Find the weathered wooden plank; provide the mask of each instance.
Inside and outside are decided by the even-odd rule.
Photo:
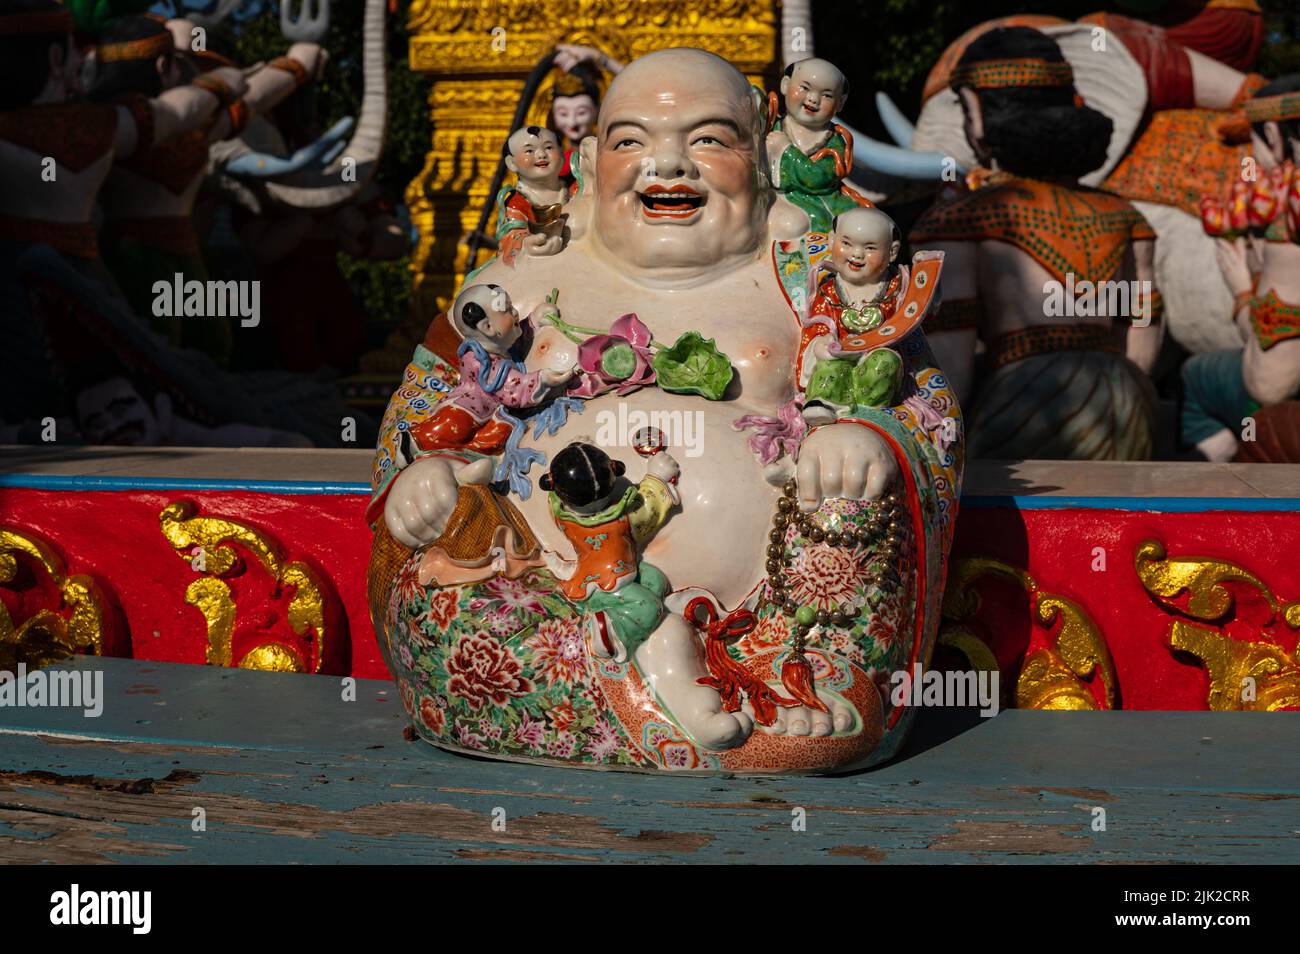
[[[621,861],[854,863],[1027,861],[1071,864],[1163,861],[1249,863],[1300,861],[1300,768],[1293,759],[1300,721],[1285,714],[1135,713],[1064,714],[1012,711],[983,722],[961,713],[923,710],[909,750],[897,761],[874,771],[833,778],[683,778],[575,771],[498,763],[452,755],[401,737],[401,713],[382,683],[361,681],[356,703],[341,702],[338,680],[123,661],[105,661],[107,705],[99,721],[61,710],[0,709],[0,860],[237,862]],[[1092,831],[1094,807],[1106,810],[1106,831]],[[206,812],[206,832],[190,828],[197,807]],[[800,809],[806,818],[806,831],[791,825]]]

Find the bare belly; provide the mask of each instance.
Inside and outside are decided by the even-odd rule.
[[[565,445],[580,438],[599,445],[610,456],[626,463],[628,478],[635,483],[644,475],[645,461],[626,443],[632,435],[620,433],[620,403],[627,409],[623,421],[635,424],[635,412],[674,411],[662,427],[669,442],[667,450],[681,465],[678,488],[683,502],[645,549],[642,557],[664,572],[674,590],[689,586],[706,586],[729,608],[741,600],[764,575],[764,550],[778,491],[767,483],[758,460],[747,445],[747,433],[732,429],[733,419],[754,411],[736,402],[711,402],[701,398],[649,389],[623,397],[610,393],[587,402],[582,415],[571,415],[567,424],[554,436],[523,442],[545,453],[548,461]],[[543,545],[572,559],[575,553],[550,516],[546,494],[535,487],[539,469],[533,465],[534,492],[521,508]]]

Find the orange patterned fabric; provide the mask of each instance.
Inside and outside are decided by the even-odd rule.
[[[1219,111],[1194,109],[1190,110],[1169,110],[1155,114],[1146,130],[1101,186],[1128,199],[1172,205],[1190,214],[1200,216],[1200,195],[1223,193],[1250,151],[1248,144],[1230,145],[1220,140],[1219,131],[1226,114]]]
[[[101,44],[95,49],[100,62],[107,63],[127,61],[154,60],[169,53],[173,47],[173,40],[170,33],[164,32],[149,37],[133,40]]]
[[[931,207],[914,226],[910,239],[913,244],[930,241],[974,241],[993,240],[1007,242],[1026,252],[1063,283],[1071,273],[1077,281],[1104,281],[1113,278],[1131,241],[1153,238],[1155,234],[1139,213],[1123,198],[1098,191],[994,173],[982,188]]]
[[[957,66],[952,72],[949,82],[952,88],[967,87],[975,89],[1045,88],[1073,87],[1073,70],[1068,62],[1050,62],[1042,58],[1023,57],[980,61]]]
[[[980,23],[967,31],[947,47],[927,76],[923,92],[923,101],[948,88],[950,75],[968,46],[983,33],[991,29],[1020,26],[1038,29],[1048,26],[1063,25],[1070,21],[1057,17],[1028,14],[1008,16]]]
[[[1300,337],[1300,305],[1291,305],[1284,302],[1279,298],[1275,290],[1270,289],[1265,296],[1251,298],[1251,319],[1262,350],[1266,350],[1281,341]]]
[[[82,102],[78,103],[54,103],[28,107],[0,113],[0,139],[42,156],[53,157],[60,166],[79,173],[107,155],[113,148],[117,122],[116,106],[108,104]]]

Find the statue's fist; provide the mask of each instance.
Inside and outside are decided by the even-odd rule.
[[[329,54],[316,43],[302,42],[293,43],[288,52],[289,57],[296,60],[301,64],[312,79],[320,79]]]
[[[564,235],[545,233],[536,233],[528,236],[522,243],[522,247],[529,255],[543,257],[558,254],[564,247]]]
[[[406,547],[417,548],[438,538],[443,532],[458,499],[458,480],[452,461],[438,457],[424,457],[409,464],[395,477],[384,506],[384,521],[391,535]]]
[[[656,477],[667,483],[671,483],[679,477],[681,471],[679,463],[671,456],[665,452],[660,452],[652,455],[648,460],[646,470],[648,474]]]
[[[237,98],[244,96],[248,88],[243,72],[237,68],[229,67],[221,67],[211,71],[211,75],[222,81],[230,89],[232,96]]]
[[[797,471],[799,509],[808,512],[816,510],[824,500],[831,498],[862,499],[870,500],[879,497],[898,475],[898,466],[891,449],[884,438],[872,429],[855,423],[836,423],[817,428],[805,440],[800,450]]]

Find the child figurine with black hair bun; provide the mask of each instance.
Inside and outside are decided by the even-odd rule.
[[[638,558],[639,550],[665,522],[679,501],[674,484],[680,470],[676,461],[665,452],[654,453],[647,462],[647,473],[637,485],[622,479],[626,466],[592,444],[574,442],[555,455],[548,473],[540,478],[540,487],[549,493],[550,509],[558,527],[576,551],[576,560],[569,563],[550,550],[544,554],[552,570],[561,580],[562,593],[586,612],[593,650],[598,656],[623,660],[653,632],[664,613],[663,599],[669,585],[662,571]]]
[[[456,299],[447,317],[462,341],[458,351],[460,381],[433,416],[409,429],[415,446],[407,457],[438,450],[467,450],[486,455],[497,455],[504,449],[514,425],[496,413],[502,407],[517,409],[535,407],[560,394],[574,374],[574,367],[547,368],[530,372],[523,365],[525,328],[507,292],[498,285],[482,284],[467,286]],[[557,307],[548,303],[536,309],[537,318],[560,315]]]

